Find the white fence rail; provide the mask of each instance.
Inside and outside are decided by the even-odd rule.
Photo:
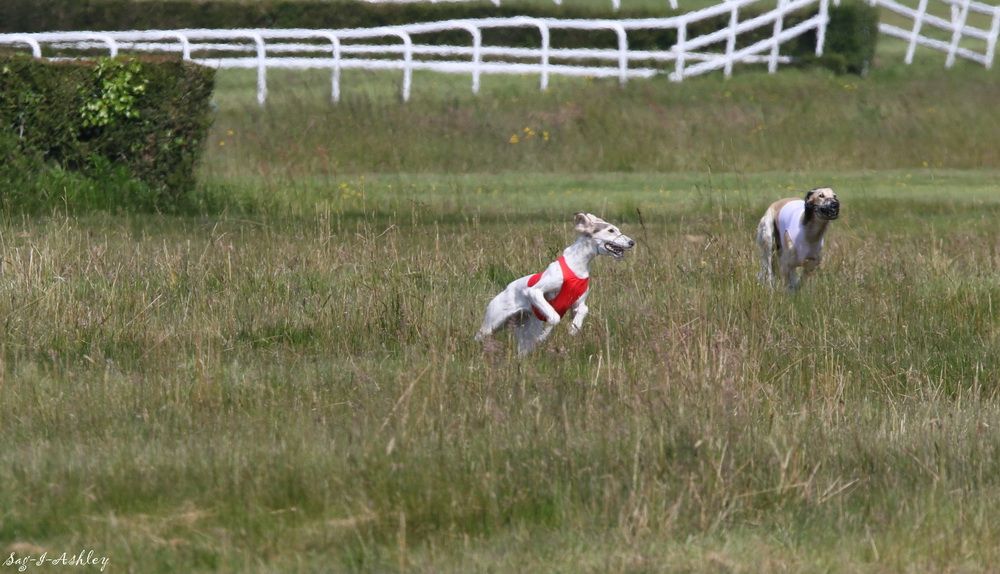
[[[263,105],[267,97],[267,70],[272,69],[331,69],[331,100],[339,101],[342,69],[402,70],[402,99],[409,100],[414,70],[470,74],[473,92],[478,92],[483,74],[538,74],[541,90],[546,89],[551,76],[616,77],[622,85],[629,80],[668,73],[673,82],[719,69],[729,77],[735,64],[766,64],[770,73],[791,59],[780,54],[780,45],[815,29],[817,56],[822,54],[828,15],[828,0],[780,0],[777,8],[740,22],[740,10],[760,0],[732,0],[712,7],[669,18],[608,20],[594,19],[549,19],[522,17],[457,20],[366,29],[322,30],[295,29],[181,30],[0,34],[0,45],[21,47],[39,58],[56,59],[82,57],[99,50],[113,56],[121,52],[174,53],[189,61],[220,68],[244,68],[257,70],[257,100]],[[550,38],[553,30],[573,30],[616,35],[617,48],[552,48]],[[538,48],[483,46],[483,31],[500,28],[528,28],[538,31]],[[640,30],[675,30],[677,42],[666,50],[630,50],[629,33]],[[688,37],[692,24],[728,15],[727,27],[704,35]],[[468,35],[468,45],[443,45],[430,43],[429,34],[458,31]],[[769,37],[737,50],[738,36],[762,28],[771,30]],[[791,12],[816,8],[816,14],[787,29],[783,24]]]
[[[1000,6],[989,5],[973,0],[943,0],[950,5],[951,20],[928,13],[928,0],[920,0],[916,9],[901,4],[895,0],[870,0],[871,4],[912,20],[912,25],[908,30],[888,23],[879,23],[879,29],[881,33],[907,41],[908,45],[905,57],[906,64],[912,63],[917,44],[946,53],[946,67],[952,67],[959,56],[991,68],[1000,31]],[[984,15],[990,18],[990,25],[988,29],[976,27],[968,23],[969,13]],[[964,37],[984,41],[984,51],[980,52],[960,45]],[[950,33],[950,40],[946,41],[924,35],[928,27]]]

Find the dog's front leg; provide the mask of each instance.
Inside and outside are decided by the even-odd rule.
[[[799,288],[801,284],[801,275],[798,269],[792,266],[786,266],[784,269],[784,275],[787,288],[789,292],[796,292]]]
[[[585,303],[589,290],[583,293],[573,306],[574,313],[574,317],[569,329],[570,334],[575,336],[580,332],[584,318],[585,318],[589,311],[588,307]]]
[[[782,281],[784,282],[788,291],[793,292],[797,290],[799,286],[799,275],[797,269],[800,263],[798,259],[798,255],[793,242],[786,232],[784,239],[784,245],[780,252],[778,265]]]
[[[558,324],[561,318],[549,302],[545,299],[543,290],[529,286],[526,290],[527,296],[536,309],[538,309],[546,318],[546,323],[553,326]]]
[[[821,256],[812,256],[807,258],[806,258],[803,264],[803,279],[804,279],[810,276],[819,268],[821,261]]]

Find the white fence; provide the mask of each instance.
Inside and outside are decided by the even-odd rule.
[[[895,0],[871,0],[871,4],[912,20],[912,25],[909,30],[884,22],[879,25],[880,32],[907,41],[908,45],[905,60],[908,65],[912,62],[917,44],[947,53],[946,66],[950,68],[959,56],[979,63],[988,68],[991,68],[1000,29],[1000,6],[992,6],[973,0],[943,0],[950,5],[951,20],[928,13],[928,0],[920,0],[916,9],[900,4]],[[989,30],[968,24],[969,13],[984,15],[990,18]],[[960,45],[964,37],[983,41],[985,46],[982,53]],[[925,26],[950,33],[950,40],[946,41],[924,35]]]
[[[828,15],[828,0],[780,0],[777,8],[740,22],[740,10],[760,0],[731,0],[712,7],[669,18],[608,20],[548,19],[525,17],[456,20],[366,29],[326,30],[286,29],[122,31],[116,32],[59,32],[20,34],[0,34],[0,45],[28,48],[35,57],[54,59],[80,57],[101,49],[114,57],[119,51],[179,54],[183,59],[214,67],[257,69],[257,99],[262,105],[267,99],[267,70],[272,69],[331,69],[331,99],[339,102],[342,69],[402,70],[402,99],[409,100],[413,71],[422,70],[471,75],[473,93],[478,91],[483,74],[538,74],[542,91],[547,88],[550,76],[616,77],[623,84],[633,78],[647,78],[667,72],[673,82],[719,69],[729,77],[735,64],[764,63],[771,74],[790,58],[780,55],[781,45],[803,34],[816,30],[816,55],[822,54]],[[573,30],[616,35],[618,48],[553,48],[549,40],[552,30]],[[539,48],[483,46],[482,31],[498,28],[530,28],[539,33]],[[667,50],[630,50],[628,33],[639,30],[675,30],[677,42]],[[469,34],[469,45],[439,45],[420,40],[430,34],[456,31]],[[728,15],[728,26],[711,33],[689,38],[688,32],[693,23]],[[738,36],[762,28],[769,30],[769,36],[737,50]],[[816,14],[786,29],[785,18],[794,11],[816,9]]]

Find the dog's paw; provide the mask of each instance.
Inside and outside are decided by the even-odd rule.
[[[502,346],[500,342],[493,338],[487,338],[483,340],[483,353],[488,357],[495,356],[499,354],[503,351]]]
[[[581,328],[575,325],[576,324],[571,324],[569,328],[569,334],[572,336],[577,336],[581,332]]]
[[[557,345],[559,346],[550,347],[547,352],[552,355],[563,357],[569,356],[569,352],[568,348],[562,345]]]

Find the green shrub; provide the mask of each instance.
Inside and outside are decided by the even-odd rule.
[[[879,17],[877,9],[861,2],[842,3],[839,7],[830,7],[830,22],[827,28],[825,47],[825,53],[842,55],[846,61],[846,68],[848,72],[864,75],[870,69],[877,45]]]
[[[830,6],[829,13],[830,22],[827,28],[823,55],[817,58],[814,54],[816,40],[815,31],[802,35],[793,42],[789,51],[796,56],[796,67],[821,67],[829,69],[838,74],[848,73],[866,75],[871,66],[877,45],[879,19],[877,9],[859,2],[845,2],[838,6]]]
[[[17,154],[65,170],[92,174],[125,173],[167,198],[176,198],[191,190],[194,184],[194,169],[211,121],[209,105],[214,82],[214,70],[171,59],[103,59],[95,61],[49,63],[22,57],[0,58],[0,134],[15,142]],[[11,143],[7,141],[4,148],[9,156]]]
[[[29,213],[99,211],[116,212],[162,210],[162,198],[153,188],[132,177],[122,166],[115,166],[106,160],[97,159],[86,173],[67,170],[58,165],[45,162],[38,154],[22,152],[16,137],[9,133],[2,133],[0,139],[0,213]]]

